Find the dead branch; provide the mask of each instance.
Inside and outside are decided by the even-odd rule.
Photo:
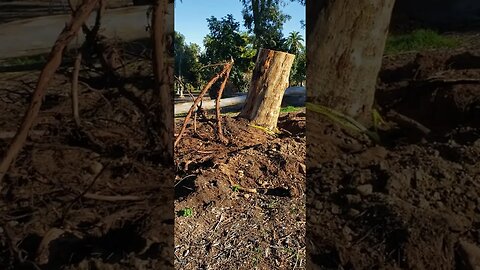
[[[86,194],[88,193],[88,190],[90,190],[99,178],[107,168],[110,164],[109,162],[108,164],[102,167],[102,168],[96,175],[92,180],[85,190],[82,192],[71,201],[63,211],[62,215],[61,216],[61,222],[59,223],[63,224],[67,215],[74,203],[80,199]]]
[[[217,80],[225,74],[228,70],[230,66],[230,64],[226,64],[221,72],[217,73],[206,85],[202,90],[199,95],[196,99],[194,103],[192,105],[186,116],[184,121],[180,132],[175,141],[174,146],[175,147],[177,146],[180,140],[186,129],[186,127],[193,111],[194,111],[197,105],[201,100],[206,93]]]
[[[104,12],[106,8],[106,0],[99,0],[100,7],[98,8],[94,27],[91,29],[88,28],[85,23],[81,26],[86,36],[85,40],[83,44],[80,48],[74,63],[74,69],[72,74],[71,85],[72,107],[72,111],[75,123],[78,128],[81,126],[79,112],[78,87],[78,79],[82,61],[82,53],[87,47],[92,46],[95,41],[95,38],[98,34],[101,24],[101,19]],[[69,6],[72,12],[73,13],[77,12],[71,1],[69,1]]]
[[[430,83],[435,83],[454,84],[476,84],[480,83],[480,79],[476,78],[455,78],[437,77],[431,77],[419,82]]]
[[[73,116],[77,127],[80,127],[79,105],[78,102],[78,80],[81,64],[82,58],[82,54],[80,51],[77,55],[74,65],[74,69],[72,74],[71,85],[72,110]]]
[[[66,47],[77,34],[79,30],[89,17],[99,0],[84,0],[72,17],[70,21],[64,28],[57,39],[48,58],[48,60],[39,77],[36,88],[33,94],[31,102],[25,114],[21,125],[17,133],[5,154],[0,166],[0,183],[12,163],[22,148],[28,135],[28,133],[34,122],[39,112],[42,103],[43,97],[51,80],[62,61],[64,51]]]
[[[222,128],[220,110],[220,100],[229,77],[229,75],[233,66],[233,60],[232,58],[231,62],[226,64],[228,67],[226,72],[225,77],[218,92],[218,94],[216,100],[216,110],[217,124],[219,140],[224,143],[228,143],[228,139],[224,136]]]
[[[120,196],[103,195],[91,193],[87,193],[83,195],[84,198],[96,200],[112,202],[125,201],[137,201],[144,200],[144,198],[137,196],[130,195]]]
[[[412,119],[408,117],[393,110],[391,110],[387,113],[386,117],[389,118],[400,125],[408,127],[413,128],[419,131],[423,134],[426,135],[430,134],[431,130],[415,120]]]

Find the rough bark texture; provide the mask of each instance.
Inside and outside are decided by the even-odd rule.
[[[283,52],[264,49],[260,49],[251,82],[246,103],[238,117],[249,119],[253,124],[264,127],[271,130],[275,130],[277,126],[277,122],[280,111],[281,102],[285,91],[288,86],[290,71],[296,55]]]
[[[312,14],[307,19],[308,28],[307,47],[308,66],[307,71],[307,98],[312,102],[323,105],[347,114],[365,124],[369,124],[371,118],[370,114],[374,99],[376,79],[380,68],[391,16],[395,0],[331,0],[320,3],[307,3],[307,7],[321,7],[320,13]]]
[[[172,35],[174,31],[171,23],[167,23],[167,18],[168,6],[174,0],[156,0],[154,3],[154,10],[152,18],[153,31],[152,36],[154,44],[153,57],[153,67],[155,78],[155,104],[154,109],[156,116],[156,127],[159,137],[159,141],[157,147],[163,154],[163,162],[167,165],[173,165],[174,149],[173,143],[174,133],[174,95],[173,91],[174,77],[173,39]]]
[[[63,54],[66,47],[75,36],[92,12],[98,2],[97,0],[84,0],[68,24],[64,28],[60,34],[52,49],[47,62],[41,73],[35,90],[32,96],[32,100],[23,119],[22,123],[17,133],[4,156],[4,157],[0,165],[0,182],[14,160],[22,148],[24,143],[27,138],[29,130],[32,127],[41,107],[43,97],[51,80],[61,63]]]

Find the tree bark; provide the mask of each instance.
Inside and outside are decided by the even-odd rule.
[[[282,100],[284,93],[288,86],[291,68],[295,58],[295,55],[283,52],[264,49],[260,49],[253,74],[246,102],[239,116],[250,120],[253,124],[261,126],[271,130],[276,130],[279,113]]]
[[[310,102],[316,103],[344,113],[366,125],[371,124],[371,109],[373,105],[376,81],[381,65],[382,57],[388,32],[394,0],[347,0],[343,1],[335,0],[323,1],[309,0],[306,6],[321,12],[312,14],[307,19],[308,38],[307,36],[307,55],[308,59],[307,76],[307,95]]]
[[[165,165],[174,165],[174,147],[173,143],[174,135],[174,94],[173,90],[174,78],[173,37],[173,25],[167,22],[168,5],[172,4],[173,0],[156,0],[153,7],[152,24],[153,28],[152,37],[154,45],[153,56],[153,67],[155,79],[155,92],[154,111],[156,120],[155,127],[159,136],[159,141],[156,149],[164,153],[162,158]]]

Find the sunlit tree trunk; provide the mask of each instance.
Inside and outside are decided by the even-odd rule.
[[[342,112],[368,125],[371,118],[371,109],[373,105],[376,81],[381,65],[382,57],[388,32],[394,0],[338,0],[320,1],[312,0],[307,2],[307,10],[311,9],[308,14],[307,21],[307,57],[308,61],[307,72],[307,93],[310,101]]]
[[[288,86],[290,71],[296,55],[283,52],[264,49],[260,49],[255,68],[253,72],[252,78],[246,102],[239,116],[250,120],[253,124],[261,126],[271,130],[275,130],[277,126],[277,122],[280,111],[281,104],[285,91]]]

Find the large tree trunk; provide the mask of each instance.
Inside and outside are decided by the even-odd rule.
[[[173,143],[174,137],[174,94],[173,90],[174,78],[173,37],[173,24],[168,23],[168,19],[173,17],[167,16],[168,12],[168,5],[173,4],[173,0],[155,0],[152,19],[153,31],[152,36],[154,44],[153,57],[153,67],[155,79],[155,104],[154,108],[156,120],[156,128],[159,138],[157,149],[162,152],[164,165],[173,165],[174,149]]]
[[[308,59],[307,76],[307,96],[310,101],[333,109],[342,112],[367,125],[371,122],[371,109],[373,105],[376,81],[378,73],[381,67],[381,63],[389,26],[394,0],[349,0],[341,1],[337,0],[321,1],[312,0],[307,2],[307,10],[311,9],[317,11],[317,14],[310,13],[307,19],[307,31],[309,35],[307,39],[307,55]]]
[[[253,124],[264,127],[270,130],[275,130],[277,126],[277,122],[280,111],[281,102],[285,91],[288,86],[290,71],[296,55],[283,52],[264,49],[260,49],[251,82],[246,103],[238,117],[249,119]]]

